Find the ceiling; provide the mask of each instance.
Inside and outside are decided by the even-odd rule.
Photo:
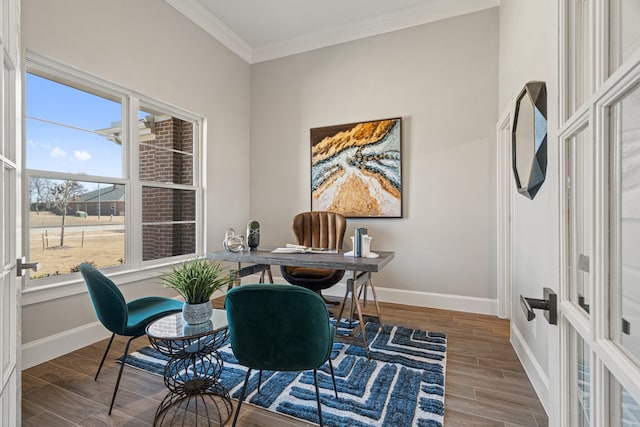
[[[499,0],[288,0],[165,0],[171,5],[249,63],[256,63],[409,27],[498,6]]]

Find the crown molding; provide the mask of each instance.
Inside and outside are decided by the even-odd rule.
[[[499,6],[500,0],[434,0],[372,20],[364,21],[358,24],[332,28],[276,43],[259,46],[251,46],[234,32],[197,0],[164,0],[191,20],[224,45],[250,64],[262,62],[317,49],[420,25]]]
[[[490,8],[497,7],[498,0],[436,0],[394,13],[381,18],[367,21],[354,25],[329,29],[269,45],[255,47],[252,51],[252,63],[257,63],[356,40],[412,27]]]
[[[208,33],[233,52],[247,62],[251,64],[252,47],[233,31],[216,16],[212,13],[197,0],[164,0],[169,4]]]

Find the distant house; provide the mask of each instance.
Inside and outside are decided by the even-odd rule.
[[[90,215],[109,215],[120,216],[125,214],[125,187],[122,185],[114,184],[78,195],[70,204],[74,212],[82,211]]]

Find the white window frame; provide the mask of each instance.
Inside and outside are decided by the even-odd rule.
[[[204,257],[206,253],[206,226],[204,222],[205,196],[205,170],[203,162],[206,157],[204,140],[206,127],[206,118],[183,109],[154,99],[91,75],[35,53],[27,51],[25,57],[25,73],[34,73],[60,82],[87,87],[120,99],[122,103],[123,151],[123,178],[115,178],[87,175],[79,175],[78,180],[96,180],[102,182],[122,184],[127,187],[125,201],[127,208],[125,223],[125,242],[126,264],[106,269],[111,277],[116,277],[119,284],[128,283],[155,277],[171,265],[187,259]],[[138,150],[139,138],[138,132],[131,129],[138,123],[138,109],[141,104],[167,113],[176,118],[193,123],[193,187],[177,184],[161,184],[161,188],[188,189],[196,190],[196,211],[195,215],[196,235],[196,253],[146,261],[142,261],[142,186],[158,186],[158,183],[139,180]],[[34,287],[26,286],[22,293],[22,303],[26,305],[86,292],[86,288],[79,273],[74,273],[38,279]],[[22,189],[25,201],[29,201],[29,178],[33,175],[56,179],[69,176],[66,174],[26,169],[26,140],[23,140],[23,166],[25,173]],[[29,247],[29,209],[23,209],[23,247]]]

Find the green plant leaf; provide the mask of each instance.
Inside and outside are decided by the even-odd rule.
[[[189,261],[175,266],[171,270],[171,271],[160,277],[163,284],[179,293],[185,300],[188,304],[197,304],[206,302],[210,300],[213,293],[221,288],[230,284],[231,282],[228,271],[224,269],[220,266],[220,262],[213,262],[203,259]]]

